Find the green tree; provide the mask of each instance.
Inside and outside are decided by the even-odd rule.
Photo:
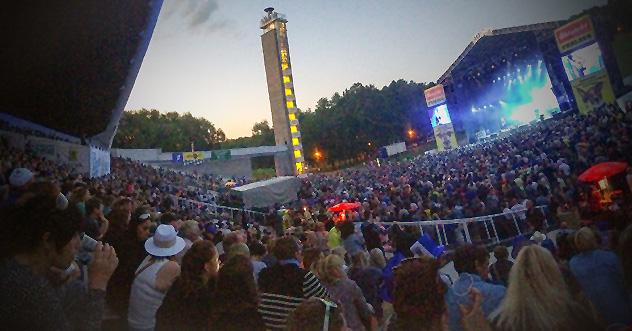
[[[188,113],[181,115],[176,112],[161,113],[157,110],[140,109],[135,111],[125,111],[122,117],[114,140],[113,147],[118,148],[162,148],[165,152],[180,151],[188,151],[192,142],[197,150],[208,150],[217,148],[226,138],[224,132],[216,127],[209,121],[203,118],[198,118]]]

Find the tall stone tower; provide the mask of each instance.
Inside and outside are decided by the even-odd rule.
[[[265,8],[266,15],[260,20],[260,27],[263,31],[261,37],[272,118],[276,145],[284,145],[288,147],[288,153],[275,155],[275,164],[277,176],[302,174],[304,169],[304,158],[300,131],[297,114],[297,108],[292,75],[286,26],[287,20],[284,15],[275,12],[273,8]]]

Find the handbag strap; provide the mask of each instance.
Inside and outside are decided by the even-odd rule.
[[[135,277],[136,277],[146,270],[148,268],[153,265],[153,264],[157,262],[157,259],[151,258],[152,259],[150,263],[148,263],[140,269],[135,273]]]

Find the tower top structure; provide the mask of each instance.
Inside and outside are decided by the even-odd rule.
[[[260,21],[260,28],[265,30],[269,28],[270,25],[276,21],[282,22],[283,23],[287,23],[287,20],[285,15],[275,12],[273,7],[269,7],[264,9],[265,10],[266,14]]]

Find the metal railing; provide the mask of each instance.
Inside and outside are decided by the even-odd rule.
[[[490,240],[492,244],[496,244],[523,234],[526,228],[526,208],[519,210],[513,210],[509,212],[476,217],[448,220],[421,221],[407,222],[377,222],[377,224],[391,225],[396,224],[403,226],[418,226],[422,234],[432,228],[435,232],[436,236],[434,237],[440,245],[450,245],[459,243],[457,231],[463,231],[463,242],[468,243],[473,243],[471,232],[473,230],[478,232],[484,229],[487,240]],[[547,211],[548,206],[537,206],[536,208],[542,213],[544,230],[549,227]],[[456,225],[458,226],[454,230],[454,240],[450,243],[448,232],[446,232],[446,225]],[[501,235],[509,235],[501,240]],[[509,221],[511,228],[507,227]],[[482,235],[479,234],[482,240]]]
[[[179,197],[178,200],[194,205],[203,205],[207,207],[207,211],[214,213],[221,213],[225,211],[231,214],[231,219],[235,219],[234,218],[236,212],[243,212],[252,217],[256,215],[265,215],[264,213],[252,210],[241,208],[232,207],[220,205],[213,203],[202,202],[196,200]]]

